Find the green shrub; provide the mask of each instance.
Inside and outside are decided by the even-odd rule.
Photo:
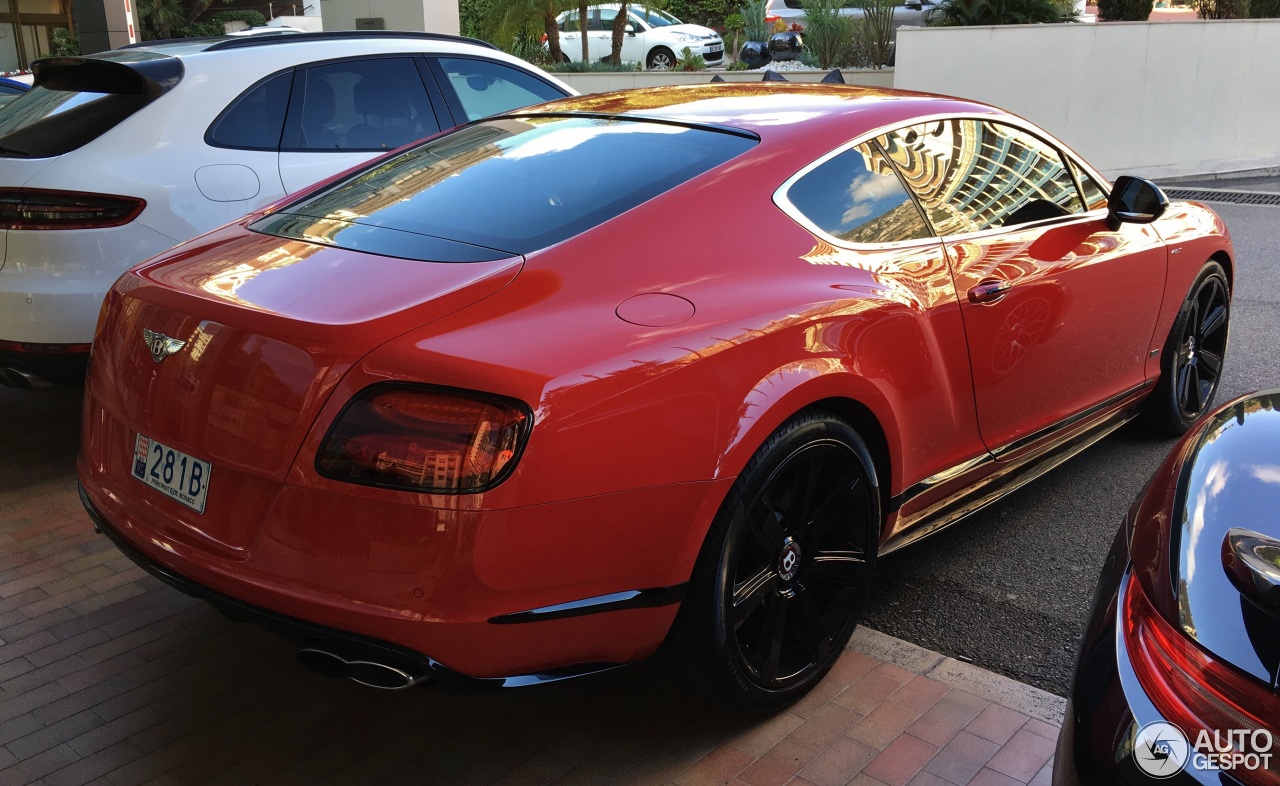
[[[55,57],[80,56],[82,53],[78,38],[65,28],[54,28],[52,36],[52,45],[50,54]]]
[[[806,20],[806,25],[803,35],[804,45],[802,61],[807,54],[812,60],[815,67],[823,69],[835,68],[845,64],[854,35],[854,25],[852,19],[839,13],[844,0],[803,0],[803,7]]]
[[[1196,7],[1198,17],[1202,19],[1229,19],[1248,18],[1250,14],[1250,0],[1197,0]]]
[[[461,35],[469,37],[487,40],[490,31],[487,21],[490,17],[492,7],[497,0],[459,0],[459,18]]]
[[[767,42],[772,32],[771,27],[765,22],[765,18],[768,6],[768,0],[748,0],[739,11],[744,20],[744,34],[747,41]]]
[[[1100,21],[1147,21],[1152,9],[1153,0],[1097,0],[1098,12]]]
[[[1250,0],[1249,13],[1250,18],[1280,18],[1280,0]]]
[[[224,25],[229,22],[240,21],[252,27],[266,26],[267,20],[260,11],[249,9],[221,11],[213,15],[210,20],[213,24]]]
[[[942,0],[927,17],[927,23],[932,26],[1006,25],[1017,24],[1050,23],[1069,21],[1074,17],[1074,11],[1066,16],[1053,0]]]
[[[640,70],[640,64],[635,62],[624,62],[620,65],[604,61],[585,62],[581,61],[573,61],[542,65],[543,70],[550,72],[565,73],[619,72],[632,72]]]
[[[693,53],[690,47],[684,47],[679,57],[673,66],[673,70],[680,71],[696,71],[705,70],[706,66],[705,58],[702,55]]]
[[[718,27],[726,16],[734,12],[736,5],[736,0],[670,0],[665,9],[685,23],[698,24],[710,27]],[[636,5],[643,7],[645,3],[641,2]]]
[[[888,61],[890,54],[890,40],[892,35],[896,0],[864,0],[858,4],[863,10],[863,16],[858,22],[858,34],[866,49],[871,67],[880,68]]]

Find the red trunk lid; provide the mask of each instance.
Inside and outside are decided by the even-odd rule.
[[[85,435],[88,480],[153,510],[148,521],[176,536],[196,534],[234,552],[246,548],[329,392],[350,366],[379,344],[489,296],[515,278],[523,262],[519,257],[476,263],[434,263],[371,255],[244,231],[235,226],[204,237],[160,260],[125,274],[110,293],[93,352]],[[213,464],[206,510],[200,515],[130,477],[130,462],[137,433]],[[182,348],[161,361],[154,360],[144,330],[184,342]]]

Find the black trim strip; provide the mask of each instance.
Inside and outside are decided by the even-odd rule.
[[[518,612],[501,615],[491,618],[489,622],[495,624],[516,624],[554,620],[622,610],[660,607],[680,603],[683,599],[689,583],[685,582],[674,586],[625,591]]]
[[[985,453],[933,475],[920,481],[897,495],[890,497],[888,505],[889,513],[898,510],[907,502],[924,493],[941,483],[957,477],[970,470],[994,461],[994,457],[989,453]]]
[[[255,623],[286,639],[305,647],[319,647],[336,654],[346,660],[371,660],[390,665],[435,687],[484,689],[517,687],[552,682],[615,669],[625,665],[620,663],[577,664],[544,672],[506,677],[471,677],[455,671],[427,656],[404,646],[292,617],[244,602],[197,583],[154,561],[127,542],[106,520],[89,499],[83,485],[77,483],[80,499],[96,529],[103,534],[129,559],[155,577],[185,594],[202,599],[232,619]]]
[[[949,526],[1001,499],[1060,465],[1110,434],[1136,416],[1139,411],[1135,404],[1119,410],[1072,437],[1055,445],[1050,449],[1019,460],[1009,462],[986,478],[981,483],[914,515],[900,532],[881,545],[880,556],[884,556]]]
[[[991,450],[992,454],[998,459],[1007,454],[1013,452],[1050,436],[1057,432],[1068,428],[1098,413],[1115,405],[1141,391],[1156,384],[1153,379],[1140,384],[1107,399],[1095,405],[1024,437],[1015,440],[1005,445]]]

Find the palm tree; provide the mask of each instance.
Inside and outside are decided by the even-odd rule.
[[[561,0],[510,0],[491,5],[488,27],[493,33],[495,43],[499,43],[505,50],[509,48],[517,33],[530,23],[541,21],[546,37],[551,62],[558,63],[565,59],[560,46],[559,32],[557,18],[562,9]]]
[[[621,50],[623,41],[623,37],[628,18],[628,4],[626,0],[622,0],[618,12],[613,21],[612,28],[612,39],[610,61],[616,65],[621,64]]]
[[[586,63],[590,62],[588,34],[588,4],[587,0],[581,0],[578,4],[578,16],[581,44],[582,62]]]

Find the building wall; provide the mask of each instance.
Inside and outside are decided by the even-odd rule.
[[[356,18],[383,18],[385,29],[452,34],[457,35],[460,29],[457,0],[322,0],[322,12],[325,30],[356,30]]]
[[[1235,20],[1205,22],[1076,24],[954,28],[903,28],[898,31],[895,87],[960,96],[985,101],[1023,116],[1063,139],[1101,170],[1116,171],[1128,169],[1210,171],[1232,168],[1230,162],[1280,156],[1280,56],[1280,20]]]

